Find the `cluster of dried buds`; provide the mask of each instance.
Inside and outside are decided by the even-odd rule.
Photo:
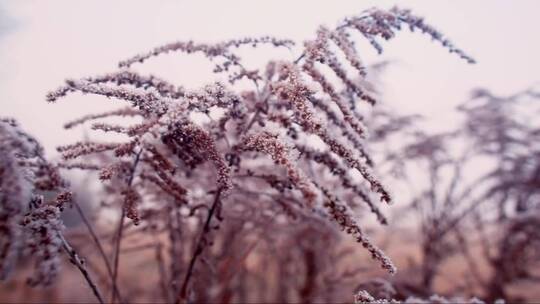
[[[76,92],[127,101],[131,106],[112,111],[86,116],[66,123],[66,129],[94,121],[91,128],[96,131],[121,134],[125,140],[117,142],[85,141],[57,148],[65,161],[54,167],[44,160],[41,147],[9,120],[0,120],[0,234],[0,269],[3,273],[12,264],[9,259],[14,253],[22,230],[29,232],[30,249],[40,263],[38,281],[47,283],[57,264],[57,252],[66,244],[61,235],[62,225],[58,218],[60,210],[70,197],[58,173],[58,168],[99,171],[99,178],[111,193],[109,205],[119,207],[121,215],[116,238],[115,268],[112,272],[114,291],[113,301],[119,296],[116,281],[119,249],[125,218],[131,219],[135,225],[155,225],[155,214],[164,215],[162,224],[173,240],[182,221],[170,222],[171,215],[183,210],[199,216],[201,233],[187,268],[182,286],[175,292],[180,300],[188,297],[192,274],[205,245],[212,244],[206,235],[221,219],[238,215],[233,207],[235,201],[243,201],[258,206],[254,211],[264,215],[266,201],[276,202],[282,208],[276,209],[290,221],[302,219],[307,223],[332,222],[351,235],[390,273],[397,271],[389,258],[371,242],[358,225],[353,213],[362,201],[383,225],[387,220],[371,196],[389,204],[392,200],[389,192],[372,172],[373,162],[365,147],[367,131],[358,109],[362,104],[373,105],[377,102],[366,87],[366,67],[363,63],[351,34],[361,34],[378,50],[382,51],[378,39],[391,39],[402,26],[425,33],[468,62],[474,61],[421,19],[404,10],[394,8],[390,10],[369,10],[357,17],[347,19],[334,29],[318,28],[316,39],[304,42],[296,61],[269,61],[265,67],[247,69],[237,51],[244,46],[266,44],[278,48],[294,48],[294,41],[269,37],[232,40],[214,44],[175,42],[120,62],[120,70],[100,76],[66,81],[65,85],[46,95],[50,103]],[[188,89],[152,75],[142,75],[129,67],[169,52],[201,53],[216,64],[214,73],[228,77],[229,84],[216,81],[196,90]],[[54,202],[45,202],[38,191],[57,191]],[[106,122],[120,117],[138,120],[136,124],[113,124]],[[252,221],[256,214],[245,215],[245,222]],[[200,209],[207,209],[206,218],[200,216]],[[71,254],[72,261],[79,261],[77,255]],[[247,89],[241,81],[253,85]],[[335,184],[331,194],[327,188]],[[27,171],[34,175],[28,180]]]
[[[236,50],[244,45],[270,44],[278,48],[295,46],[292,41],[267,37],[238,39],[214,44],[199,44],[191,41],[170,43],[121,62],[119,71],[100,76],[67,81],[64,86],[48,94],[47,99],[53,102],[71,92],[100,95],[130,102],[131,107],[105,113],[86,116],[65,125],[69,128],[89,121],[116,116],[134,116],[142,119],[141,123],[125,126],[101,122],[92,124],[94,130],[124,134],[127,142],[82,142],[58,148],[66,161],[64,168],[100,170],[100,180],[114,180],[121,183],[124,214],[139,224],[138,208],[155,208],[164,202],[144,203],[145,195],[159,192],[180,206],[190,208],[196,204],[190,200],[191,193],[222,193],[219,209],[227,211],[227,193],[238,195],[245,190],[261,196],[266,194],[255,181],[272,170],[274,182],[267,178],[268,190],[283,194],[283,202],[291,196],[306,203],[304,207],[321,211],[311,213],[315,217],[322,216],[335,221],[356,238],[390,272],[396,271],[389,259],[373,245],[345,211],[358,205],[339,198],[349,192],[368,206],[380,222],[386,223],[386,219],[371,198],[372,193],[378,195],[382,202],[392,202],[389,192],[371,172],[373,163],[364,146],[367,130],[357,109],[360,99],[375,105],[375,99],[362,84],[367,73],[351,35],[358,32],[380,51],[379,39],[391,39],[403,25],[420,30],[468,62],[474,62],[469,56],[455,47],[436,30],[406,10],[395,8],[390,10],[370,10],[357,17],[347,19],[333,30],[323,27],[318,30],[316,39],[306,42],[299,57],[294,61],[269,62],[264,69],[247,70]],[[146,76],[125,68],[169,52],[201,53],[211,60],[220,60],[214,72],[229,75],[230,86],[217,81],[198,90],[189,90],[154,76]],[[94,154],[112,152],[116,160],[110,163],[76,163],[72,161]],[[329,179],[338,179],[342,187],[330,194],[318,184],[327,184]],[[253,90],[241,91],[234,85],[243,78],[253,83]],[[275,179],[284,180],[290,188],[277,189]],[[314,141],[322,141],[323,148],[313,146]],[[332,82],[328,70],[339,80]],[[197,119],[195,114],[202,114],[208,119]],[[272,167],[266,153],[277,166]],[[215,170],[207,168],[208,162]]]
[[[1,278],[6,278],[20,256],[33,257],[36,263],[34,275],[27,281],[32,285],[51,285],[59,270],[60,262],[60,254],[63,244],[61,235],[63,227],[60,217],[61,210],[71,201],[71,192],[66,190],[66,182],[61,179],[58,168],[45,160],[42,148],[36,140],[21,129],[15,120],[3,118],[0,121],[0,272]],[[54,199],[45,202],[44,194],[56,193]]]

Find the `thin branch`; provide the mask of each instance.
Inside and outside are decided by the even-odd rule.
[[[194,253],[189,264],[187,272],[183,282],[181,290],[176,302],[179,303],[183,300],[187,298],[187,291],[189,282],[192,276],[193,271],[196,261],[203,251],[206,241],[206,235],[210,230],[210,226],[211,220],[220,202],[220,198],[222,190],[222,188],[219,188],[216,193],[215,198],[207,216],[206,221],[197,242],[196,248]]]
[[[124,221],[126,214],[126,209],[122,205],[122,210],[117,231],[115,242],[114,262],[113,277],[113,292],[112,296],[111,303],[115,303],[116,298],[119,297],[117,282],[119,262],[120,250],[122,235],[123,233]],[[135,175],[135,171],[140,159],[140,156],[143,150],[141,147],[141,150],[137,153],[132,167],[130,176],[127,182],[128,187],[130,187],[133,181]]]
[[[165,269],[162,251],[163,247],[161,243],[158,243],[155,249],[156,251],[156,259],[158,266],[159,275],[160,279],[159,280],[160,286],[162,290],[162,295],[163,299],[167,302],[171,301],[169,297],[169,290],[167,284],[166,285],[167,279],[167,273]]]
[[[96,297],[101,304],[105,303],[101,294],[97,286],[91,277],[87,270],[84,262],[75,251],[60,232],[57,233],[62,243],[63,248],[70,257],[70,262],[77,267],[83,276]]]
[[[100,254],[103,260],[111,280],[113,282],[113,272],[109,261],[102,245],[100,241],[91,224],[78,203],[75,200],[72,202],[88,230],[92,238],[95,243]],[[117,293],[120,300],[120,302],[124,302],[115,284],[112,285],[116,288],[115,292]]]
[[[113,292],[112,297],[110,303],[114,303],[118,295],[116,291],[118,289],[117,284],[118,271],[119,263],[120,248],[123,231],[125,214],[125,208],[122,207],[122,210],[116,235],[115,240],[114,262],[113,279]]]

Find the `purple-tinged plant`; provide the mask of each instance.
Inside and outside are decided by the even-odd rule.
[[[119,290],[120,256],[128,234],[139,232],[166,235],[169,241],[154,246],[161,273],[162,299],[169,302],[212,301],[218,298],[215,291],[202,288],[213,280],[204,272],[221,261],[209,247],[215,242],[230,242],[234,232],[244,243],[257,236],[268,250],[290,250],[290,255],[305,259],[303,269],[308,275],[303,283],[290,282],[305,301],[316,297],[317,288],[330,288],[347,275],[334,270],[327,274],[322,273],[323,266],[316,264],[327,256],[333,256],[333,250],[315,241],[293,249],[290,242],[298,242],[299,237],[281,242],[290,229],[299,235],[304,232],[315,240],[320,236],[335,241],[333,223],[352,236],[391,274],[397,270],[388,257],[372,243],[358,224],[352,209],[364,201],[382,224],[387,221],[370,196],[375,195],[383,202],[390,203],[392,199],[387,189],[372,172],[373,161],[366,149],[367,128],[363,116],[358,113],[359,100],[371,105],[377,103],[366,84],[366,72],[351,34],[360,33],[380,52],[379,39],[391,39],[402,26],[422,31],[468,62],[474,61],[421,19],[404,10],[394,8],[390,10],[369,10],[357,17],[346,19],[334,29],[320,27],[314,40],[304,42],[296,60],[269,61],[263,69],[246,67],[236,49],[249,45],[267,44],[277,48],[294,48],[294,41],[269,37],[236,39],[218,43],[174,42],[122,61],[117,71],[99,76],[66,81],[65,85],[47,95],[47,101],[54,102],[72,93],[91,94],[128,102],[130,107],[80,118],[66,124],[67,129],[92,121],[92,130],[123,135],[126,141],[112,142],[85,141],[57,148],[64,160],[57,168],[97,171],[107,193],[101,205],[120,210],[120,218],[113,234],[112,267],[99,245],[110,275],[110,302],[122,301]],[[213,72],[227,77],[229,84],[215,81],[197,90],[187,89],[155,76],[146,76],[127,69],[152,58],[169,52],[200,53],[216,64]],[[114,124],[99,121],[105,117],[136,117],[139,122],[130,125]],[[219,300],[230,300],[232,290],[219,284]],[[281,259],[280,276],[298,266]],[[272,260],[272,254],[256,252],[263,259]],[[170,260],[170,272],[162,266],[165,260]],[[164,258],[160,248],[168,248],[168,256]],[[77,265],[78,257],[71,253],[71,260]],[[311,277],[319,272],[324,280]],[[219,228],[226,234],[211,233]],[[232,281],[225,275],[222,284]],[[228,221],[235,221],[236,227],[229,226]],[[252,86],[239,85],[244,80]],[[329,181],[336,187],[329,191]],[[244,275],[254,275],[246,269]]]

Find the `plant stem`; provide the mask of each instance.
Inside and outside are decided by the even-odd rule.
[[[113,280],[113,273],[112,268],[106,254],[100,241],[92,226],[79,204],[75,201],[72,202],[79,214],[96,245],[99,252],[103,260],[111,280]],[[115,291],[118,295],[120,302],[123,302],[120,294],[117,288]],[[116,288],[116,285],[113,286]]]
[[[77,267],[83,276],[96,297],[101,304],[105,303],[101,294],[96,284],[95,284],[86,268],[84,262],[75,251],[60,232],[57,233],[62,242],[63,248],[70,257],[70,262]]]
[[[115,241],[114,263],[113,276],[113,292],[112,296],[111,303],[115,303],[117,297],[119,297],[117,281],[118,275],[119,262],[121,241],[123,232],[124,225],[124,221],[126,214],[126,210],[123,203],[120,219],[117,230]],[[131,187],[135,174],[136,168],[140,160],[140,156],[143,150],[142,147],[138,153],[137,153],[131,169],[131,173],[127,182],[127,186]]]
[[[183,282],[181,290],[176,302],[179,303],[183,300],[187,298],[187,291],[189,282],[192,276],[193,271],[196,261],[203,251],[206,239],[206,235],[210,230],[210,226],[211,220],[214,215],[216,209],[220,202],[220,198],[222,190],[221,188],[217,190],[212,206],[209,211],[202,231],[198,239],[195,251],[192,257],[187,270],[186,275]]]
[[[160,279],[159,280],[160,286],[162,290],[162,294],[163,300],[167,302],[172,301],[169,297],[169,290],[166,283],[167,281],[167,273],[164,266],[162,250],[163,247],[161,243],[158,243],[155,249],[156,258],[156,262],[157,262]]]
[[[114,265],[112,282],[113,286],[113,293],[111,301],[111,303],[114,303],[118,295],[116,291],[118,290],[117,283],[118,272],[119,262],[119,258],[120,254],[119,254],[122,236],[124,223],[125,213],[125,209],[122,207],[121,217],[120,218],[115,239]]]

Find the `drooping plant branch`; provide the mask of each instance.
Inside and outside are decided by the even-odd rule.
[[[67,80],[65,85],[48,94],[47,101],[54,102],[73,93],[91,94],[128,102],[129,106],[112,111],[84,116],[66,123],[66,129],[92,122],[92,131],[119,134],[124,140],[116,142],[83,141],[57,148],[63,159],[56,169],[97,171],[107,195],[102,205],[120,213],[118,226],[113,233],[111,277],[111,302],[120,299],[118,280],[122,239],[133,226],[142,226],[140,231],[158,234],[165,231],[171,241],[192,244],[193,249],[188,258],[179,256],[184,249],[170,243],[171,273],[167,285],[174,290],[165,297],[188,302],[194,297],[203,302],[209,300],[194,281],[214,279],[204,269],[213,263],[208,259],[215,253],[205,249],[222,235],[218,232],[210,234],[210,230],[219,228],[225,238],[236,234],[248,239],[258,235],[268,252],[274,250],[287,229],[315,232],[328,239],[337,239],[336,228],[351,234],[386,271],[392,274],[397,271],[389,257],[370,240],[355,219],[357,207],[363,202],[380,223],[387,224],[387,218],[374,200],[392,203],[390,192],[374,174],[375,164],[366,147],[367,128],[358,108],[376,104],[376,99],[366,87],[366,67],[360,57],[354,34],[363,37],[381,53],[380,40],[392,39],[403,26],[422,32],[470,64],[475,61],[456,47],[440,33],[407,10],[395,8],[388,10],[371,9],[356,17],[346,19],[334,29],[319,27],[316,38],[296,47],[294,41],[269,37],[236,39],[213,44],[189,41],[167,44],[120,62],[119,70],[93,77]],[[199,89],[188,89],[152,75],[142,75],[131,68],[154,57],[173,52],[189,54],[200,53],[215,64],[216,79]],[[247,68],[237,50],[249,45],[256,47],[263,44],[277,48],[300,49],[295,60],[268,61],[264,67]],[[310,298],[322,280],[307,281],[301,289],[304,298]],[[314,253],[333,256],[332,249],[310,250],[302,248],[303,257]],[[308,263],[306,272],[318,273],[321,266]],[[179,287],[177,279],[182,271],[185,277]],[[194,231],[200,231],[195,238],[183,231]],[[213,226],[214,220],[223,221],[223,225]],[[234,222],[238,226],[227,226],[228,221]],[[10,213],[20,214],[16,207]],[[25,199],[17,199],[18,207]],[[225,76],[229,84],[220,81]],[[313,255],[313,261],[323,259]],[[244,225],[253,225],[250,231]],[[100,293],[94,293],[102,301]]]

